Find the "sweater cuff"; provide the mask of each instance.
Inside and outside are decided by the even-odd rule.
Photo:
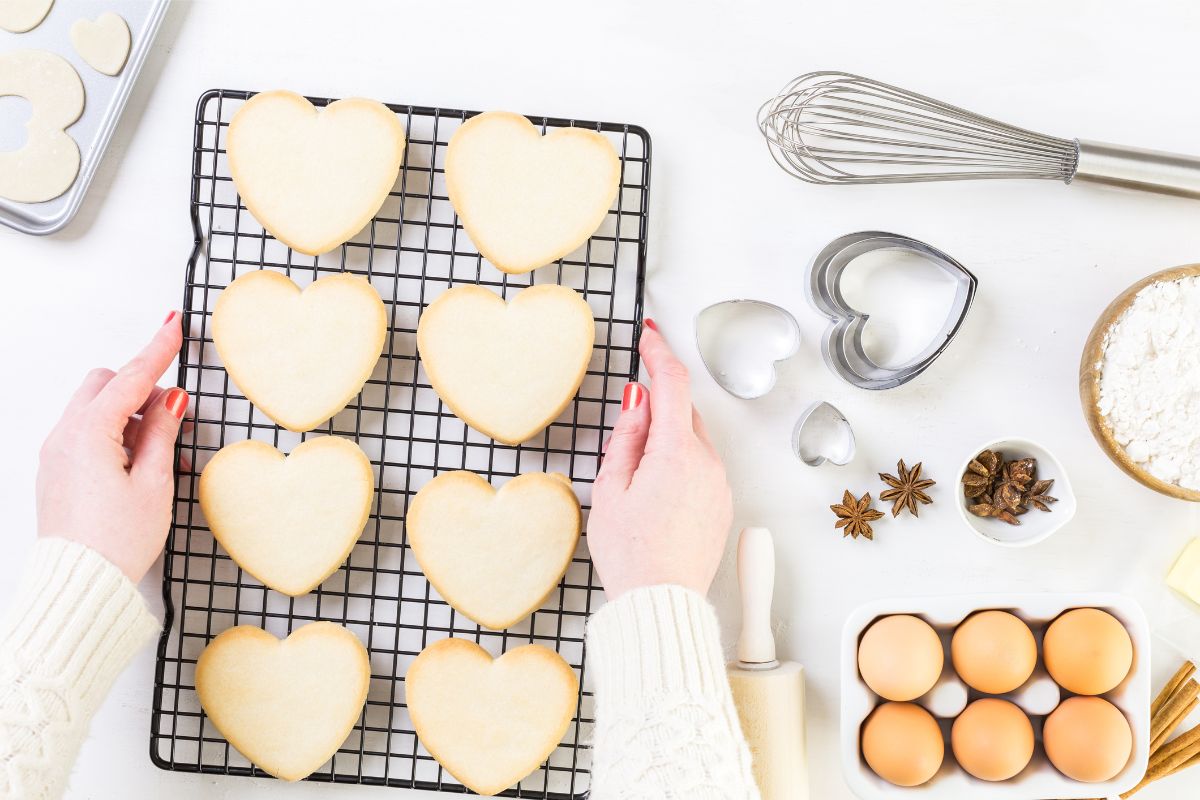
[[[711,606],[701,594],[675,585],[660,585],[636,589],[607,604],[592,616],[588,625],[587,642],[591,667],[597,690],[607,696],[631,697],[637,694],[680,691],[703,694],[729,693],[717,619]]]
[[[7,657],[14,660],[27,674],[53,679],[94,710],[135,652],[161,629],[136,587],[117,567],[91,548],[62,538],[39,538],[12,605],[0,626],[0,641],[6,642]]]

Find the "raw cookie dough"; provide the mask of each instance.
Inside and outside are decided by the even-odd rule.
[[[70,38],[75,49],[82,59],[92,68],[105,75],[116,76],[122,71],[128,57],[131,46],[131,35],[127,24],[123,18],[114,12],[109,11],[101,14],[94,22],[87,19],[80,19],[74,22],[70,30]]]
[[[24,50],[0,54],[0,96],[22,96],[32,105],[32,115],[26,126],[27,140],[23,147],[14,151],[0,152],[0,197],[19,202],[34,203],[50,200],[64,193],[76,179],[80,164],[80,152],[75,140],[64,130],[79,119],[84,109],[84,87],[75,69],[58,55],[43,50]]]
[[[212,319],[213,338],[218,353],[235,384],[250,401],[284,428],[299,432],[311,430],[343,409],[359,392],[378,362],[387,334],[387,315],[380,296],[364,278],[348,274],[327,274],[302,290],[286,276],[267,270],[249,272],[236,278],[218,297]]]
[[[407,540],[428,580],[454,608],[479,624],[492,629],[504,629],[517,623],[536,609],[557,584],[569,565],[580,536],[581,507],[565,475],[530,472],[513,478],[496,491],[481,477],[467,470],[441,474],[419,490],[406,516]]]
[[[263,441],[247,440],[223,447],[206,466],[199,481],[199,501],[213,535],[239,566],[274,590],[294,597],[309,593],[345,561],[368,521],[375,482],[370,461],[356,444],[346,439],[327,436],[302,442],[287,456]]]
[[[268,232],[298,252],[314,256],[332,250],[359,232],[382,206],[395,182],[405,149],[404,128],[395,114],[379,102],[358,98],[339,100],[320,110],[294,92],[280,90],[256,94],[235,113],[225,138],[233,182],[247,208]]]
[[[481,253],[499,269],[508,273],[524,273],[562,258],[584,243],[600,227],[619,190],[621,163],[611,143],[600,133],[579,128],[555,129],[544,136],[523,116],[505,112],[488,112],[468,120],[454,133],[448,146],[445,165],[448,196],[465,229]]]
[[[417,348],[431,385],[452,412],[469,425],[504,444],[519,444],[538,434],[566,408],[583,381],[596,337],[593,316],[587,303],[575,290],[552,283],[523,288],[509,304],[488,289],[474,285],[457,286],[443,293],[424,310],[418,323]]]
[[[327,761],[345,741],[362,712],[369,688],[370,666],[367,651],[354,634],[332,622],[320,621],[302,626],[282,641],[256,626],[243,625],[222,632],[202,651],[195,668],[196,689],[202,708],[216,728],[245,757],[271,775],[291,782],[303,779]]]
[[[46,16],[53,4],[53,0],[0,0],[0,27],[14,33],[24,33],[38,26]]]
[[[480,795],[493,795],[505,790],[539,767],[560,742],[571,721],[578,699],[579,683],[571,667],[557,653],[539,645],[527,645],[511,650],[495,660],[483,649],[472,642],[454,638],[441,640],[425,648],[410,666],[405,679],[405,698],[419,742],[459,781]]]

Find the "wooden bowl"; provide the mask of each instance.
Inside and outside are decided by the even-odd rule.
[[[1154,283],[1171,281],[1183,278],[1200,276],[1200,263],[1168,269],[1151,275],[1132,285],[1116,298],[1103,312],[1093,328],[1084,347],[1079,373],[1079,389],[1084,414],[1091,432],[1109,458],[1121,469],[1143,485],[1168,496],[1200,503],[1200,491],[1186,488],[1166,482],[1152,475],[1137,465],[1115,439],[1110,428],[1098,410],[1100,371],[1095,367],[1101,359],[1103,342],[1110,327],[1129,307],[1138,293],[1145,287]]]

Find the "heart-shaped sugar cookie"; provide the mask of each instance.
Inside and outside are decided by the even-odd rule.
[[[256,626],[243,625],[222,632],[202,651],[195,669],[196,690],[204,712],[230,744],[261,769],[283,780],[297,781],[311,774],[329,759],[344,742],[360,716],[369,690],[370,668],[368,653],[355,635],[334,623],[319,621],[301,627],[282,641]]]
[[[539,645],[526,645],[510,651],[495,660],[474,642],[450,638],[431,644],[414,660],[405,678],[405,696],[411,719],[420,742],[452,776],[478,794],[490,796],[509,788],[537,768],[559,744],[571,721],[578,701],[579,682],[569,665],[557,653]]]
[[[87,64],[102,74],[116,77],[122,70],[128,57],[131,46],[131,35],[127,24],[123,18],[114,12],[109,11],[101,14],[94,22],[86,19],[78,19],[70,28],[70,38],[76,51]]]
[[[26,98],[32,107],[32,113],[26,125],[26,141],[19,149],[0,151],[0,197],[23,203],[43,202],[62,195],[75,182],[80,166],[80,149],[66,129],[80,119],[85,103],[83,83],[74,68],[62,57],[45,50],[19,50],[0,54],[0,96],[18,96]]]
[[[374,493],[374,479],[371,464],[361,449],[349,440],[328,436],[304,441],[287,457],[267,443],[248,439],[222,448],[205,467],[199,482],[199,501],[213,535],[238,565],[272,589],[291,596],[305,595],[333,573],[347,558],[367,522]]]
[[[282,274],[264,270],[246,273],[233,281],[218,297],[213,313],[212,333],[216,349],[234,383],[250,401],[284,428],[299,432],[311,430],[334,415],[357,395],[375,367],[384,346],[387,330],[387,314],[378,293],[363,278],[346,274],[328,275],[301,289]]]
[[[544,600],[568,568],[579,538],[581,523],[580,505],[565,476],[531,472],[516,477],[496,491],[482,478],[468,470],[442,474],[422,487],[411,504],[406,519],[407,540],[427,578],[448,603],[475,622],[492,629],[505,629],[525,618]]]
[[[287,91],[274,91],[257,94],[238,109],[230,123],[225,142],[234,184],[246,207],[271,234],[298,252],[316,256],[339,246],[362,229],[383,204],[396,180],[405,147],[404,128],[395,114],[379,102],[358,98],[339,100],[319,110],[301,95]]]
[[[46,16],[53,4],[53,0],[3,0],[0,4],[0,27],[13,33],[24,33],[38,26]]]
[[[564,257],[585,242],[601,224],[616,197],[620,182],[621,164],[613,145],[598,132],[575,128],[557,129],[543,136],[524,116],[503,112],[488,112],[466,121],[453,135],[447,149],[445,169],[448,196],[463,225],[480,252],[500,270],[510,273],[524,273]]]
[[[506,445],[522,443],[539,433],[567,407],[584,378],[595,338],[594,320],[589,306],[577,292],[566,287],[547,283],[523,289],[509,304],[488,289],[470,284],[448,290],[426,308],[418,321],[417,348],[432,387],[451,410],[463,421]]]

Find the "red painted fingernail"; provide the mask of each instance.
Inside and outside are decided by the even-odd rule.
[[[178,312],[173,310],[167,316],[162,323],[164,326],[171,322],[178,316]]]
[[[177,387],[168,390],[165,400],[165,407],[177,420],[182,418],[188,406],[189,398],[187,394],[183,389]]]
[[[634,382],[627,384],[624,390],[622,401],[622,411],[628,411],[639,406],[644,396],[644,388],[639,384]]]
[[[644,325],[645,327],[658,332],[659,330],[658,326],[652,318],[646,318],[644,321]]]

